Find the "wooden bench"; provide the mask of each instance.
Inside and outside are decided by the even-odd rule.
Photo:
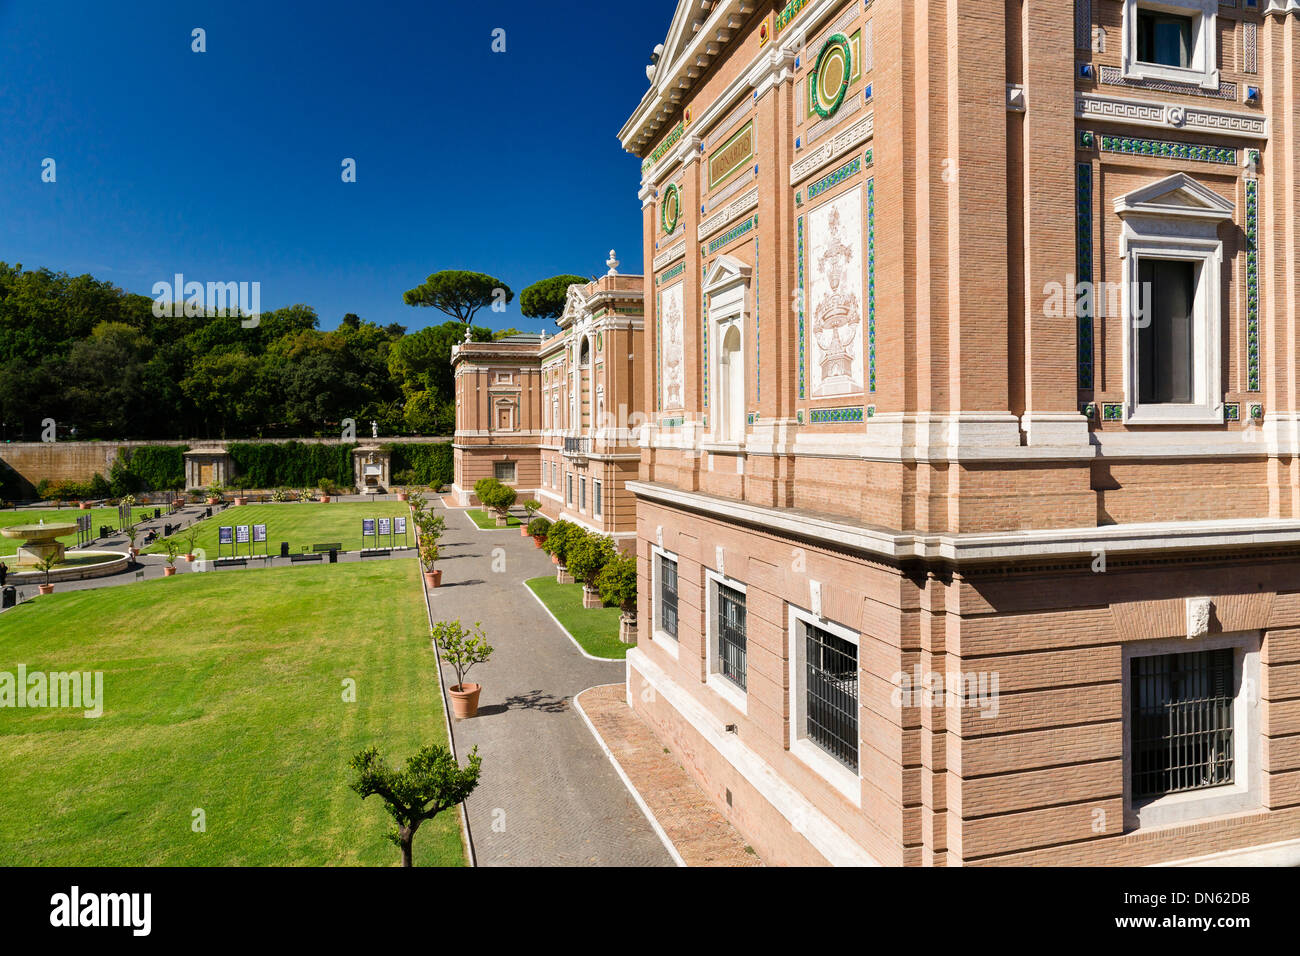
[[[330,543],[326,544],[314,544],[311,550],[316,553],[324,553],[332,550],[341,552],[343,549],[341,543]]]
[[[304,553],[302,554],[294,554],[290,555],[290,559],[291,563],[309,562],[322,562],[324,555],[320,553]]]

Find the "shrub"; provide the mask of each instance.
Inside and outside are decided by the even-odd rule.
[[[122,449],[112,465],[108,482],[112,495],[119,496],[147,491],[162,491],[182,488],[184,481],[184,454],[189,448],[184,445],[170,446],[146,446],[130,449]]]
[[[474,489],[475,494],[482,503],[486,504],[486,496],[490,495],[493,489],[501,485],[500,481],[493,477],[479,479],[475,482]]]
[[[515,489],[503,484],[495,479],[491,479],[492,484],[484,486],[483,493],[480,493],[480,499],[484,505],[501,515],[505,515],[516,500],[517,496]]]
[[[536,513],[540,511],[542,507],[541,503],[533,498],[523,503],[523,507],[526,513],[528,522],[531,522]]]
[[[635,618],[637,603],[637,561],[634,555],[616,554],[601,571],[597,579],[597,585],[605,604],[619,607],[627,618]]]
[[[560,519],[551,525],[542,549],[559,560],[561,566],[566,564],[569,546],[571,541],[576,541],[577,536],[585,533],[578,526],[564,519]]]
[[[529,535],[536,537],[543,537],[548,536],[549,531],[552,526],[551,522],[543,516],[539,516],[531,519],[528,523],[527,528]]]
[[[268,488],[284,485],[302,487],[318,480],[319,475],[346,486],[351,486],[354,477],[352,452],[356,444],[331,445],[291,441],[283,443],[230,443],[228,450],[237,472],[244,477],[249,487]]]
[[[451,442],[436,443],[403,443],[384,446],[391,454],[391,466],[396,484],[426,484],[437,489],[454,481],[454,452]],[[407,482],[400,479],[408,473],[413,476]]]
[[[594,589],[598,578],[602,570],[616,556],[616,549],[611,539],[607,537],[588,533],[584,533],[577,543],[569,543],[566,567],[570,574],[590,588]]]

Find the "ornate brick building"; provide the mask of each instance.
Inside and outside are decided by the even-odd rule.
[[[1300,333],[1296,305],[1300,4],[1293,0],[1012,0],[1006,3],[891,0],[681,0],[621,143],[643,159],[647,414],[636,494],[642,643],[629,654],[629,698],[768,862],[929,865],[1162,863],[1223,853],[1294,862],[1300,854]]]
[[[613,537],[620,546],[630,549],[635,538],[635,503],[624,484],[637,476],[640,453],[635,440],[638,421],[630,410],[642,388],[643,277],[618,275],[612,251],[608,274],[585,285],[571,285],[556,336],[514,336],[494,343],[463,343],[453,351],[457,409],[453,491],[462,505],[474,504],[473,485],[481,478],[494,476],[517,489],[520,502],[531,497],[543,503],[543,513],[552,520],[564,518]]]

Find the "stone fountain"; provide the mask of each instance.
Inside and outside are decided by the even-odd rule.
[[[22,566],[34,566],[53,553],[60,563],[65,559],[65,546],[57,540],[61,536],[75,534],[77,530],[76,523],[47,523],[42,522],[38,524],[13,526],[0,528],[0,534],[12,539],[20,539],[24,542],[17,549],[17,565]]]

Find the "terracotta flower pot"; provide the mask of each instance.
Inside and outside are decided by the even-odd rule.
[[[534,535],[533,538],[535,549],[541,549],[545,543],[546,535]]]
[[[441,585],[442,570],[437,570],[424,572],[425,579],[429,587],[436,588]]]
[[[247,499],[243,497],[235,497],[233,504],[236,506],[243,506],[247,504]]]
[[[54,584],[39,584],[38,589],[40,595],[51,595],[54,591]]]
[[[188,563],[192,563],[196,560],[196,556],[193,554],[184,554],[184,560]]]
[[[554,565],[559,566],[560,564],[560,559],[558,555],[552,554],[551,559]]]
[[[473,718],[477,713],[481,685],[476,683],[468,683],[464,685],[453,685],[448,689],[452,702],[453,714],[455,718],[460,719]]]
[[[319,499],[321,503],[330,503],[331,499],[330,495],[321,495]]]
[[[206,504],[210,506],[215,506],[221,502],[221,498],[217,497],[208,497],[206,500]]]
[[[91,510],[92,506],[90,502],[82,502],[78,504],[80,510]]]
[[[406,502],[410,500],[408,494],[403,492],[398,494],[398,500],[401,502]]]
[[[521,537],[528,537],[527,524],[521,524],[520,529]]]
[[[164,577],[170,577],[176,575],[176,568],[173,566],[168,566],[164,568]]]

